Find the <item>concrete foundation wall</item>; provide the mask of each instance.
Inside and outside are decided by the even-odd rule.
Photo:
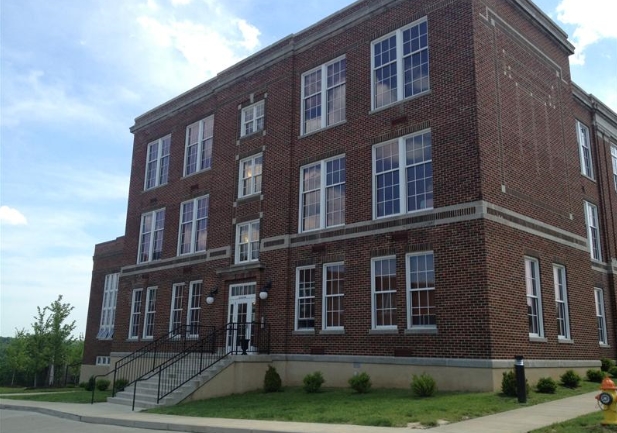
[[[79,383],[87,382],[91,376],[102,375],[108,373],[111,369],[111,367],[106,365],[97,366],[97,365],[86,364],[82,364],[80,372],[80,376]]]

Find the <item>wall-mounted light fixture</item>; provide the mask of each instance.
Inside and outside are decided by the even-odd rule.
[[[272,287],[272,282],[270,281],[268,281],[262,288],[260,291],[259,296],[261,300],[266,300],[268,297],[268,293],[269,291]]]
[[[214,294],[215,296],[218,292],[218,288],[216,287],[210,291],[210,292],[207,298],[206,299],[206,303],[209,305],[213,304],[215,299],[214,298]]]

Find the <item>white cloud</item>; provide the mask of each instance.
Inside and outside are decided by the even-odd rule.
[[[26,218],[21,212],[16,209],[5,206],[0,206],[0,221],[6,223],[10,225],[27,225],[28,223]]]
[[[589,46],[603,39],[617,39],[617,26],[614,21],[617,14],[617,1],[613,0],[589,0],[585,1],[577,0],[562,0],[557,7],[557,19],[563,23],[571,25],[575,27],[572,37],[572,41],[576,48],[576,54],[570,58],[572,65],[583,65],[585,62],[585,49]]]
[[[174,6],[185,6],[191,3],[193,1],[191,0],[171,0],[171,4]]]

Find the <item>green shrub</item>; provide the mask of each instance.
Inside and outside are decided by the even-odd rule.
[[[557,388],[557,384],[555,380],[549,377],[544,377],[546,378],[540,378],[537,383],[536,388],[539,393],[551,394],[555,393]]]
[[[269,366],[265,374],[264,381],[264,392],[268,393],[273,392],[277,392],[281,391],[282,385],[282,381],[280,376],[276,370],[273,366]]]
[[[606,372],[610,372],[611,368],[615,366],[615,362],[612,360],[608,358],[603,358],[599,361],[601,361],[601,371]]]
[[[123,378],[118,378],[114,383],[114,388],[115,392],[119,392],[124,391],[125,387],[127,386],[129,381],[128,380]]]
[[[110,382],[109,380],[105,379],[101,379],[96,382],[96,388],[100,391],[105,391],[109,388]]]
[[[304,390],[308,393],[314,393],[319,392],[321,386],[325,381],[321,372],[318,371],[311,374],[306,375],[303,380]]]
[[[93,391],[95,388],[95,380],[94,376],[91,376],[85,386],[85,390],[88,391]]]
[[[581,378],[577,373],[572,370],[567,370],[564,374],[560,376],[561,382],[565,387],[572,388],[576,388],[580,386]]]
[[[413,374],[411,386],[413,394],[418,397],[430,397],[434,395],[437,390],[436,381],[429,375],[424,373],[419,376]]]
[[[510,371],[504,372],[502,376],[502,383],[501,388],[504,395],[512,397],[518,397],[516,377],[515,371],[511,370]],[[530,386],[526,378],[526,394],[529,394],[530,390]]]
[[[609,373],[612,377],[617,379],[617,366],[613,366],[609,371]]]
[[[601,383],[604,378],[605,374],[603,371],[595,369],[588,369],[586,373],[587,380],[591,382]]]
[[[80,388],[84,388],[85,390],[86,386],[87,388],[88,382],[80,382],[79,385]]]
[[[350,378],[348,382],[350,386],[354,390],[359,393],[367,393],[370,389],[372,384],[369,376],[366,372],[362,372],[362,373],[355,375]]]

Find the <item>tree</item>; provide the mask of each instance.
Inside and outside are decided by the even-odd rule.
[[[49,353],[49,343],[48,345],[49,336],[50,318],[46,317],[47,307],[42,309],[37,306],[37,316],[34,317],[35,321],[32,325],[33,333],[28,335],[27,351],[31,360],[29,371],[34,376],[33,383],[33,387],[37,388],[38,377],[40,373],[48,364],[50,358]]]
[[[26,372],[29,368],[30,360],[28,353],[28,335],[24,329],[16,331],[15,337],[11,340],[6,349],[6,364],[11,372],[11,386],[15,385],[15,379],[17,374]]]
[[[69,347],[73,339],[71,335],[76,326],[74,321],[69,324],[64,323],[74,308],[68,303],[62,303],[62,295],[59,295],[57,300],[43,310],[49,311],[50,315],[48,319],[49,364],[50,368],[49,377],[49,386],[54,384],[57,367],[62,366],[66,364]]]

